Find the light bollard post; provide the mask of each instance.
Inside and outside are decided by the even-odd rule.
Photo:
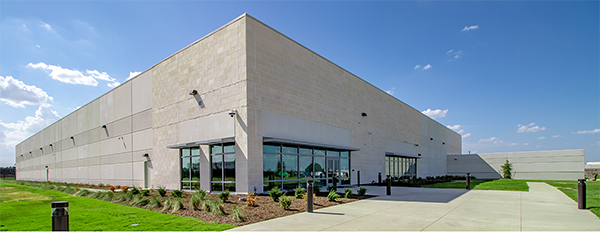
[[[314,189],[313,184],[313,180],[308,180],[307,183],[307,212],[313,213],[313,191]]]
[[[62,201],[58,202],[52,202],[51,204],[52,212],[51,216],[52,220],[52,231],[69,231],[69,211],[68,213],[69,202],[67,201]]]
[[[357,170],[357,184],[359,188],[360,186],[360,170]]]
[[[389,175],[388,175],[386,180],[387,182],[387,195],[391,195],[391,179]]]
[[[586,182],[585,184],[586,179],[578,179],[578,209],[586,209]]]
[[[378,183],[380,187],[382,183],[382,174],[383,173],[379,172],[378,177]]]
[[[471,179],[470,173],[465,173],[467,174],[466,181],[466,190],[470,190],[471,188],[471,183],[470,185]]]

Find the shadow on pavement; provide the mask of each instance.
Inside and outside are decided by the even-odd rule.
[[[380,189],[375,189],[369,194],[378,195],[378,197],[370,198],[369,200],[403,201],[420,202],[447,203],[459,197],[467,192],[467,190],[457,189],[445,189],[425,188],[403,187],[392,187],[392,194],[389,196],[386,195],[386,191],[385,187],[375,187]]]

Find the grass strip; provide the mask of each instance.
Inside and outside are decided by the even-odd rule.
[[[69,201],[70,230],[75,231],[79,230],[86,231],[175,231],[219,231],[229,229],[236,226],[205,222],[194,218],[184,217],[176,215],[164,214],[157,212],[90,198],[73,196],[65,193],[32,187],[0,182],[0,214],[0,230],[4,231],[9,230],[13,231],[17,230],[38,231],[51,229],[50,203],[56,201]]]

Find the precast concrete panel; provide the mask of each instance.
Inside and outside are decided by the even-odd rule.
[[[138,113],[134,115],[132,119],[133,123],[132,128],[133,126],[133,131],[136,132],[141,130],[150,129],[152,126],[152,112],[151,110],[147,110]]]
[[[145,130],[133,133],[133,142],[132,146],[134,151],[148,149],[152,149],[153,145],[153,130],[151,129],[147,129]]]
[[[132,84],[132,113],[135,114],[152,108],[152,73],[151,71],[147,71],[135,77],[130,81]]]
[[[100,115],[100,124],[105,125],[113,121],[114,121],[114,114],[113,116],[114,108],[114,104],[113,95],[114,91],[109,92],[98,99],[99,103]]]
[[[233,137],[233,132],[234,118],[230,117],[227,112],[220,113],[182,122],[178,124],[179,138],[179,143],[196,142],[224,138]]]
[[[115,120],[118,120],[131,115],[132,113],[132,106],[131,91],[132,85],[130,81],[120,85],[113,90],[113,116]]]

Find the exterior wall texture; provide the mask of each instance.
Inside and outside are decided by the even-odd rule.
[[[578,150],[563,150],[543,151],[521,152],[497,153],[491,153],[464,155],[448,155],[448,175],[465,175],[468,171],[474,176],[478,178],[502,178],[502,167],[507,159],[513,166],[512,178],[517,179],[556,180],[576,180],[584,177],[584,149]]]
[[[18,179],[114,184],[181,189],[180,179],[181,161],[178,149],[170,149],[166,146],[234,137],[236,146],[236,192],[243,193],[263,188],[262,137],[274,137],[361,149],[351,153],[351,170],[361,170],[362,183],[375,181],[379,172],[385,174],[385,153],[418,158],[417,164],[418,176],[446,175],[447,171],[447,154],[459,154],[461,150],[461,136],[411,107],[248,15],[243,15],[158,63],[143,73],[65,117],[16,146]],[[200,184],[202,189],[210,189],[210,153],[208,145],[200,145]],[[351,184],[356,184],[356,171],[351,174]],[[227,113],[235,108],[237,116],[231,118]],[[197,95],[188,94],[196,89]]]

